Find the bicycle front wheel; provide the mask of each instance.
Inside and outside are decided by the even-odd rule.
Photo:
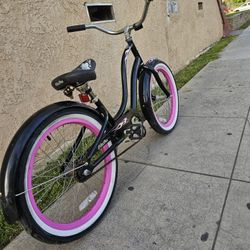
[[[152,128],[157,132],[161,134],[167,134],[171,132],[174,128],[177,122],[178,117],[179,107],[178,93],[173,75],[169,67],[163,62],[157,59],[148,62],[146,65],[155,70],[158,74],[161,80],[163,86],[160,86],[152,73],[145,72],[145,73],[141,80],[140,89],[140,100],[142,111],[145,117],[148,121]]]
[[[81,170],[84,163],[84,156],[86,152],[93,144],[102,126],[102,122],[99,117],[86,110],[81,111],[79,110],[61,111],[55,116],[49,118],[37,130],[29,142],[27,148],[22,157],[22,161],[24,166],[19,169],[20,178],[19,179],[17,196],[21,217],[21,221],[27,230],[33,236],[40,240],[50,243],[62,243],[71,241],[77,239],[85,232],[95,225],[105,211],[110,201],[115,187],[117,175],[117,167],[116,154],[114,151],[104,159],[101,165],[108,164],[96,174],[85,180]],[[101,153],[106,151],[113,144],[110,142],[101,148],[93,158],[98,157]]]

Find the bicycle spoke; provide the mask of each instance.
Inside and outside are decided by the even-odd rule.
[[[71,181],[69,185],[68,185],[68,189],[63,193],[59,194],[54,200],[51,200],[53,201],[48,204],[50,205],[45,206],[47,207],[43,209],[42,212],[46,211],[46,210],[54,204],[57,200],[63,196],[63,194],[65,194],[69,189],[70,191],[70,188],[74,185],[70,186],[69,186],[71,183]]]
[[[50,184],[41,189],[32,195],[34,196],[34,197],[45,190],[47,188],[49,188],[47,187],[53,185],[53,183],[50,183]]]
[[[51,135],[51,136],[56,144],[57,148],[58,147],[64,156],[65,153],[58,142],[56,141],[53,135]]]
[[[153,105],[154,107],[160,104],[162,104],[166,102],[168,100],[166,99],[159,101],[154,103]]]
[[[48,190],[43,193],[41,197],[38,197],[40,198],[36,201],[38,205],[43,199],[43,197],[45,197],[51,189],[52,189],[56,182],[54,182]]]

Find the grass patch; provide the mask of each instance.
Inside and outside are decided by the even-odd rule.
[[[249,10],[245,10],[245,11],[234,12],[226,14],[226,17],[230,17],[235,15],[244,13],[249,12],[250,12]]]
[[[231,12],[233,13],[229,13],[224,16],[228,17],[231,17],[240,13],[242,12]]]
[[[230,37],[223,38],[219,41],[211,48],[206,52],[195,59],[187,66],[183,69],[177,73],[175,75],[176,84],[178,89],[182,87],[189,81],[203,68],[210,62],[215,60],[219,58],[219,53],[231,42],[235,39],[235,36],[228,36]]]
[[[179,89],[182,87],[189,81],[204,67],[210,62],[217,59],[219,57],[219,53],[236,37],[231,36],[231,37],[224,38],[222,39],[218,42],[210,49],[206,52],[194,60],[187,66],[182,70],[178,72],[175,76],[177,87]],[[4,218],[1,208],[0,209],[0,249],[2,249],[14,238],[22,231],[22,227],[18,224],[12,225],[7,224],[7,223]],[[57,195],[57,190],[60,185],[59,186],[54,188],[55,196]],[[89,142],[86,144],[89,145]]]
[[[0,209],[0,245],[0,249],[2,249],[14,238],[22,231],[22,227],[19,225],[18,224],[10,225],[5,221],[2,211],[2,209]]]

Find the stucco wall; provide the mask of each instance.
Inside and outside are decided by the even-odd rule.
[[[170,15],[166,22],[167,42],[169,49],[169,56],[168,60],[171,67],[176,71],[186,65],[196,55],[203,49],[207,47],[214,42],[222,37],[223,33],[223,29],[222,20],[218,6],[218,4],[216,0],[203,1],[203,10],[198,10],[198,0],[183,0],[179,2],[179,13],[177,14]]]
[[[33,113],[44,106],[53,102],[66,99],[62,93],[57,93],[50,85],[51,79],[60,74],[71,70],[86,58],[94,58],[97,62],[97,81],[93,84],[96,91],[108,107],[115,111],[120,101],[120,57],[125,45],[123,36],[108,36],[96,31],[89,31],[70,34],[66,34],[66,26],[83,22],[88,22],[87,16],[83,7],[83,1],[77,0],[10,0],[6,1],[0,0],[0,85],[0,163],[7,146],[16,129]],[[179,13],[168,16],[166,0],[155,0],[150,7],[150,12],[144,25],[145,29],[133,34],[134,40],[141,52],[143,58],[158,57],[168,62],[175,72],[181,68],[197,55],[200,51],[222,37],[222,23],[216,0],[204,1],[204,10],[198,10],[198,0],[177,0],[179,7]],[[140,17],[144,1],[140,0],[119,0],[113,1],[105,0],[104,2],[113,2],[117,23],[107,24],[110,28],[118,28],[123,25],[134,22]],[[91,3],[100,1],[87,1]]]

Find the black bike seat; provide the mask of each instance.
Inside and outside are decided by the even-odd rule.
[[[92,59],[88,59],[78,66],[77,68],[70,72],[59,76],[53,80],[51,84],[56,90],[60,90],[64,89],[68,86],[78,87],[78,86],[82,85],[87,82],[96,79],[96,72],[95,74],[96,62]]]

